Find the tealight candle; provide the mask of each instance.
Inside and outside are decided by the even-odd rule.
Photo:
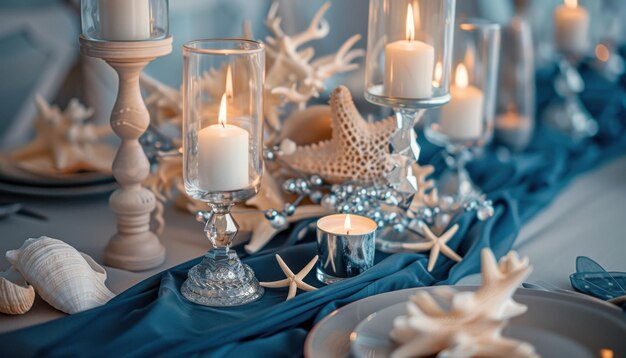
[[[387,95],[396,97],[407,98],[428,98],[432,96],[432,89],[434,62],[434,50],[433,46],[423,42],[415,40],[415,24],[412,5],[410,3],[407,10],[406,25],[406,40],[401,40],[389,43],[385,47],[384,89]]]
[[[554,12],[555,30],[555,41],[558,48],[562,51],[576,53],[582,53],[587,50],[589,42],[589,30],[590,20],[587,10],[579,6],[577,0],[564,0],[564,4],[558,7]]]
[[[317,270],[317,279],[328,284],[347,278],[355,276],[372,267],[374,263],[375,245],[375,235],[378,225],[372,220],[363,216],[347,214],[336,214],[320,218],[317,223],[317,236],[319,260]]]
[[[455,78],[455,82],[450,89],[451,98],[450,102],[441,108],[440,132],[453,139],[471,139],[478,138],[482,135],[483,129],[483,112],[484,96],[481,90],[469,84],[468,72],[464,64],[460,63],[456,69]]]
[[[249,186],[249,165],[248,161],[249,143],[249,132],[241,128],[227,123],[227,94],[225,93],[221,100],[218,119],[219,124],[211,125],[199,131],[198,136],[198,178],[200,187],[209,192],[230,191],[243,189]]]
[[[122,41],[145,40],[150,39],[151,33],[151,27],[150,4],[149,0],[98,0],[98,4],[100,24],[100,38],[112,41]]]

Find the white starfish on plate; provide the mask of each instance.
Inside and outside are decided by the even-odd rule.
[[[410,251],[421,252],[430,250],[430,253],[427,271],[431,272],[434,267],[440,253],[457,262],[459,262],[463,259],[446,244],[456,233],[460,225],[456,224],[445,232],[439,237],[433,233],[427,225],[423,225],[422,229],[425,237],[428,241],[424,242],[406,243],[402,245],[402,248]]]
[[[303,280],[315,265],[318,260],[317,254],[302,270],[295,274],[292,271],[278,254],[276,254],[276,258],[280,267],[286,276],[286,278],[278,281],[268,282],[260,282],[260,285],[264,287],[270,288],[289,287],[288,295],[286,300],[292,299],[296,294],[298,288],[305,291],[314,291],[318,288],[306,284]]]

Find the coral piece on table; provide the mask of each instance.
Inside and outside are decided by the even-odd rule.
[[[395,118],[391,117],[375,123],[365,121],[355,107],[349,90],[345,86],[340,86],[332,93],[330,101],[332,116],[332,139],[307,146],[299,146],[293,154],[280,157],[294,168],[308,174],[318,174],[328,182],[335,183],[351,180],[367,183],[382,180],[393,166],[389,153],[389,140],[396,130]]]
[[[295,297],[298,288],[305,291],[314,291],[318,289],[307,284],[303,281],[307,274],[311,271],[318,260],[319,257],[317,255],[301,270],[296,274],[293,273],[280,256],[276,254],[277,261],[286,278],[278,281],[268,282],[260,282],[260,285],[267,288],[272,288],[289,287],[288,294],[286,300],[289,300]]]
[[[360,66],[352,61],[364,55],[363,49],[351,49],[360,40],[360,35],[355,35],[346,40],[336,53],[316,58],[313,47],[301,48],[309,42],[325,38],[329,33],[330,27],[323,17],[330,6],[329,2],[325,3],[314,15],[309,26],[302,32],[292,35],[287,35],[281,27],[282,18],[277,16],[279,3],[274,1],[269,11],[266,20],[266,25],[269,29],[271,36],[266,37],[267,67],[266,71],[265,114],[266,120],[271,130],[279,133],[281,125],[280,118],[284,104],[291,103],[302,109],[311,98],[316,97],[325,89],[324,82],[336,74],[356,70]]]
[[[69,174],[84,171],[89,171],[110,173],[115,152],[111,146],[101,143],[100,139],[111,132],[110,126],[97,126],[86,121],[93,115],[93,110],[85,107],[73,98],[62,113],[58,106],[50,106],[42,97],[38,96],[35,99],[38,115],[35,125],[36,136],[33,141],[9,154],[9,159],[19,168],[38,175],[50,175]]]
[[[424,290],[412,296],[407,304],[406,315],[395,318],[390,336],[399,346],[391,355],[395,358],[424,356],[469,357],[481,356],[514,357],[539,357],[531,344],[502,336],[502,331],[510,318],[526,313],[527,307],[516,302],[512,298],[516,289],[526,278],[532,270],[527,258],[520,259],[515,251],[511,251],[497,263],[492,251],[486,248],[481,253],[482,284],[476,292],[459,292],[451,288],[442,287],[435,291],[435,297]]]

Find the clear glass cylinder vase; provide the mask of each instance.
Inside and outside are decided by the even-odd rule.
[[[259,189],[263,167],[262,155],[263,143],[262,131],[263,111],[264,49],[260,43],[246,40],[217,39],[193,41],[185,44],[183,50],[184,59],[183,78],[183,114],[184,118],[183,131],[184,185],[188,194],[195,199],[212,203],[232,203],[242,201],[254,195]]]
[[[529,142],[534,129],[535,121],[535,85],[534,54],[531,30],[527,22],[522,17],[514,16],[510,24],[502,29],[502,40],[498,81],[498,89],[496,105],[495,130],[495,137],[498,142],[513,150],[523,150]]]
[[[166,38],[169,34],[169,11],[168,0],[81,0],[81,21],[82,33],[88,40],[101,41],[139,41],[160,40]]]
[[[458,25],[455,34],[453,57],[453,68],[454,74],[450,88],[451,98],[449,103],[438,109],[429,111],[426,122],[425,131],[428,140],[438,145],[446,147],[460,147],[469,148],[483,145],[492,138],[496,98],[500,36],[500,25],[481,19],[465,19]]]
[[[441,105],[449,100],[449,84],[451,53],[453,34],[455,0],[370,0],[368,38],[365,74],[365,98],[372,103],[395,108],[426,108]]]

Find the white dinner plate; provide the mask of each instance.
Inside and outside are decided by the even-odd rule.
[[[514,296],[515,300],[530,307],[525,314],[512,320],[512,325],[504,334],[531,342],[544,357],[562,356],[575,357],[599,357],[602,349],[612,350],[614,357],[626,357],[626,322],[620,309],[608,303],[570,295],[519,288]],[[345,306],[333,312],[317,324],[310,333],[305,343],[305,356],[312,358],[346,357],[350,355],[351,343],[354,342],[354,354],[371,357],[383,357],[394,347],[383,332],[389,332],[392,318],[402,313],[405,301],[418,290],[432,291],[433,287],[423,287],[390,292],[366,298]],[[454,286],[459,291],[477,290],[478,286]],[[368,324],[363,321],[369,317],[372,324]],[[568,354],[576,349],[578,356]],[[369,316],[377,312],[381,317]]]

